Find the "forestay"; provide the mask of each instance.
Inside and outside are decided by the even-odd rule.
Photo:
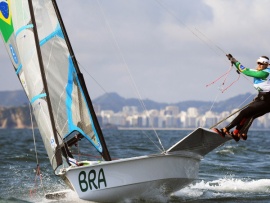
[[[102,154],[104,153],[104,144],[101,143],[97,133],[97,128],[93,122],[93,117],[90,112],[89,103],[85,94],[84,88],[84,84],[78,76],[78,69],[74,61],[74,57],[68,46],[67,38],[64,34],[63,26],[57,14],[57,6],[55,2],[50,0],[12,0],[0,1],[0,27],[3,40],[17,75],[31,103],[36,120],[51,163],[54,170],[63,163],[59,148],[63,147],[63,140],[69,136],[73,132],[79,133],[91,142],[98,151]],[[32,15],[33,19],[30,13],[32,7],[33,9]],[[37,34],[35,39],[35,31]],[[44,72],[44,77],[41,76]]]

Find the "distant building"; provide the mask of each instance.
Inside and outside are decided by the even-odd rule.
[[[191,107],[187,109],[187,116],[190,117],[197,117],[199,115],[198,110],[198,109],[194,107]]]
[[[126,126],[126,120],[125,115],[124,117],[122,113],[115,113],[117,114],[110,115],[110,124],[118,126]]]
[[[201,118],[204,120],[204,124],[203,127],[209,128],[216,124],[218,121],[218,119],[216,115],[211,111],[207,111],[203,117]]]
[[[122,109],[122,113],[127,116],[132,116],[130,115],[138,114],[138,108],[135,106],[124,106]]]
[[[231,116],[230,115],[239,109],[235,109],[231,112],[225,111],[219,114],[211,111],[207,111],[204,115],[200,115],[198,109],[193,107],[188,108],[187,111],[180,111],[177,106],[167,106],[163,109],[159,110],[155,109],[147,110],[139,113],[137,107],[133,106],[124,106],[121,112],[116,113],[110,110],[100,110],[96,106],[96,112],[101,112],[97,116],[100,124],[104,126],[109,125],[127,127],[152,128],[189,128],[204,127],[209,128],[221,121],[220,127],[225,126],[233,120],[238,114]],[[259,118],[254,121],[251,127],[254,128],[270,128],[270,114],[266,114],[266,115]]]
[[[175,106],[168,106],[166,107],[165,108],[165,115],[177,116],[179,113],[179,107]]]
[[[197,117],[193,116],[187,116],[185,120],[185,123],[184,127],[188,128],[192,128],[197,127]]]

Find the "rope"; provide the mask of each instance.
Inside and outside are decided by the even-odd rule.
[[[163,4],[162,4],[160,0],[154,0],[164,9],[179,22],[191,32],[194,36],[200,40],[207,46],[215,52],[212,47],[212,46],[224,54],[227,55],[227,52],[226,52],[219,46],[215,43],[199,30],[200,29],[194,28],[193,30],[189,27],[170,10]],[[212,82],[205,87],[207,87],[213,84],[225,76],[225,78],[222,84],[223,85],[224,85],[227,79],[228,75],[232,68],[232,64],[231,67],[228,71]],[[238,78],[225,88],[224,89],[220,88],[221,92],[223,93],[227,90],[240,79],[240,73],[238,77]],[[212,105],[211,108],[212,109],[217,99],[217,97],[216,96],[215,100]],[[253,83],[244,75],[243,75],[246,80],[248,80],[248,82]],[[204,39],[200,36],[203,36],[205,39]],[[205,40],[206,38],[208,40]]]
[[[220,94],[220,92],[218,92],[213,102],[212,103],[211,107],[210,107],[209,111],[212,111],[212,107],[213,109],[215,102],[216,104],[217,99]],[[204,128],[206,123],[206,118],[204,122],[202,125]]]
[[[30,197],[33,197],[33,194],[35,194],[37,190],[37,181],[38,177],[40,179],[40,183],[43,191],[44,196],[45,195],[45,191],[44,186],[42,180],[42,176],[39,164],[38,156],[37,151],[36,142],[35,138],[34,127],[32,115],[32,110],[30,102],[29,104],[30,118],[31,122],[32,132],[34,145],[35,151],[36,160],[37,164],[36,170],[35,181],[34,180],[35,184],[34,190],[30,189],[29,193]]]
[[[172,16],[181,24],[185,27],[196,37],[204,44],[214,52],[215,52],[217,55],[222,56],[213,49],[215,48],[217,50],[221,51],[222,53],[226,55],[227,53],[219,46],[207,37],[200,31],[196,28],[193,30],[183,22],[180,18],[176,16],[174,12],[173,12],[167,7],[158,0],[155,0],[158,4]],[[203,37],[207,39],[208,40],[204,40],[201,36],[200,38],[199,34],[203,36]]]
[[[35,184],[34,189],[30,189],[29,194],[32,199],[33,197],[33,195],[36,194],[37,188],[38,187],[37,182],[38,177],[42,186],[43,191],[43,195],[47,194],[45,192],[45,191],[42,180],[42,176],[39,164],[38,163],[36,169],[35,182],[34,180]]]
[[[97,84],[109,97],[109,93],[101,86],[102,85],[98,83],[90,74],[83,66],[82,67],[85,71]],[[161,149],[155,144],[153,140],[151,140],[151,139],[144,131],[143,134],[145,134],[151,142],[155,145],[156,145],[157,148],[161,151],[163,150]],[[149,116],[148,110],[147,112],[146,110],[146,114]],[[154,128],[152,123],[151,122],[151,127]]]
[[[205,86],[207,87],[213,84],[222,78],[222,77],[226,76],[226,77],[223,82],[222,85],[224,85],[228,76],[229,72],[232,70],[233,64],[231,63],[230,69],[224,74],[209,84]],[[245,106],[241,108],[237,111],[233,113],[227,117],[223,119],[211,127],[210,128],[210,129],[217,126],[218,125],[226,120],[232,116],[245,108],[250,104],[252,103],[252,102],[250,103]],[[237,79],[234,81],[224,89],[220,88],[221,92],[223,93],[227,90],[240,79],[240,72],[237,71],[238,75],[239,74]],[[209,111],[211,111],[213,107],[217,100],[217,95]],[[251,96],[251,95],[243,101],[239,106],[240,106],[248,100]],[[203,127],[205,124],[204,122]]]
[[[223,82],[222,81],[222,86],[224,85],[229,73],[232,69],[232,63],[230,67],[223,75],[222,75],[216,79],[212,82],[205,86],[207,87],[215,83],[223,77],[226,76]],[[212,103],[211,107],[210,107],[209,111],[212,111],[213,108],[216,103],[219,96],[220,96],[220,92],[218,92],[213,102]],[[220,87],[219,88],[221,91],[222,94],[224,91],[222,91],[222,87]],[[204,122],[202,126],[205,126],[206,122]],[[227,87],[226,89],[228,89]]]
[[[232,66],[230,66],[230,67],[226,72],[216,79],[210,83],[206,85],[206,87],[210,87],[209,86],[214,84],[215,83],[225,76],[226,76],[226,77],[223,82],[222,84],[223,86],[227,78],[229,73],[232,69]]]
[[[237,79],[234,81],[224,89],[224,88],[221,87],[224,86],[227,79],[230,71],[232,70],[233,66],[232,62],[231,65],[228,71],[227,71],[222,75],[210,83],[205,86],[208,87],[213,84],[215,83],[223,77],[225,76],[225,77],[224,81],[223,81],[221,86],[219,88],[223,94],[227,89],[228,89],[235,83],[240,79],[240,73],[238,70],[237,73],[239,74]]]
[[[32,116],[32,110],[30,102],[29,104],[30,117],[31,121],[32,133],[34,145],[35,151],[35,153],[37,165],[39,165],[38,157],[36,143],[34,129],[33,121]]]
[[[211,129],[217,126],[221,123],[223,122],[232,116],[246,108],[252,103],[253,103],[253,101],[251,102],[238,110],[234,112],[225,118],[218,122],[209,128]]]
[[[158,146],[150,137],[145,131],[143,131],[143,135],[144,133],[152,143],[162,152],[165,152],[163,151],[162,150],[162,149],[158,147]],[[163,149],[164,151],[164,148]]]
[[[228,86],[224,89],[222,90],[222,94],[223,93],[228,89],[235,83],[240,79],[240,74],[239,74],[237,79],[234,81]]]
[[[228,74],[226,75],[222,84],[224,86],[227,79],[230,71],[232,70],[233,66],[232,62],[231,65],[232,66],[230,66]],[[222,88],[219,89],[222,90]],[[223,91],[222,92],[223,94]]]
[[[84,154],[79,152],[77,153],[72,153],[73,155],[82,156],[91,157],[99,159],[102,159],[102,156],[97,156],[90,154]]]
[[[123,53],[122,53],[118,42],[111,28],[108,20],[100,3],[99,0],[97,0],[99,7],[101,11],[102,15],[105,20],[107,27],[112,36],[118,51],[124,64],[124,66],[129,75],[130,78],[132,83],[132,86],[137,94],[139,98],[138,100],[142,107],[146,112],[148,114],[148,112],[140,94],[140,93],[137,87],[134,79],[131,73],[128,65],[124,57]],[[151,126],[159,142],[159,143],[165,153],[165,150],[161,141],[154,127],[152,126]],[[150,115],[146,115],[148,116]]]
[[[103,91],[104,92],[108,95],[109,95],[109,94],[101,84],[88,72],[86,68],[84,68],[84,66],[78,61],[76,62],[79,64],[80,68],[82,68],[87,74],[88,75],[94,80],[94,81]]]

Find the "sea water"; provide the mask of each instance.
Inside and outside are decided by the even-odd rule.
[[[125,202],[204,202],[222,202],[226,203],[243,202],[270,202],[270,131],[260,131],[250,130],[247,141],[242,141],[236,142],[232,140],[220,147],[207,154],[201,162],[198,179],[191,184],[169,197],[165,197],[160,194],[152,194],[156,197],[151,200],[128,200]],[[47,193],[68,189],[61,179],[54,175],[40,137],[38,130],[33,131],[28,129],[12,129],[14,130],[1,129],[0,132],[0,202],[55,202],[44,198],[44,194]],[[111,156],[115,159],[129,157],[158,153],[162,148],[157,140],[156,134],[152,131],[138,130],[105,130],[104,133]],[[164,148],[167,149],[176,142],[192,131],[181,130],[165,130],[163,131],[157,131]],[[56,202],[87,202],[78,198],[75,192],[70,191],[65,198]],[[42,176],[36,176],[36,165],[39,164]],[[92,152],[82,151],[90,156]],[[34,145],[33,139],[35,138],[36,145]]]

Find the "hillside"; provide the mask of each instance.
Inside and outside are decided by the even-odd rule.
[[[17,90],[13,91],[0,91],[0,106],[3,107],[8,107],[21,106],[25,104],[28,104],[28,100],[26,95],[24,91],[22,90]]]
[[[29,106],[27,105],[23,105],[25,106],[15,107],[1,107],[0,110],[0,128],[28,128],[32,127],[32,125],[30,115]],[[35,125],[35,121],[33,121],[34,123],[34,127]]]
[[[23,91],[17,90],[19,91],[8,91],[0,92],[0,128],[26,128],[31,127],[30,113],[27,98]],[[115,112],[121,111],[124,106],[137,106],[139,111],[143,110],[142,109],[141,104],[138,99],[132,98],[126,99],[122,97],[116,93],[107,93],[93,100],[93,105],[99,105],[101,110],[112,110]],[[190,107],[194,107],[199,109],[199,113],[203,114],[211,108],[213,102],[195,101],[186,101],[175,103],[160,103],[148,99],[142,100],[147,110],[154,109],[162,109],[169,105],[178,106],[182,111],[186,111]],[[230,111],[235,108],[238,108],[242,101],[249,97],[250,100],[241,105],[243,106],[248,103],[255,95],[249,96],[252,94],[249,93],[241,95],[219,102],[217,102],[211,110],[220,113],[218,112],[226,111]]]
[[[132,98],[126,99],[120,96],[116,93],[107,93],[93,100],[93,104],[101,106],[100,107],[100,109],[105,110],[114,110],[112,111],[117,112],[121,111],[123,106],[137,106],[139,110],[143,110],[141,104],[138,99]],[[146,109],[150,110],[151,109],[158,109],[158,110],[162,109],[166,106],[178,106],[180,110],[186,111],[189,107],[193,107],[198,108],[200,113],[204,113],[207,111],[209,111],[212,105],[212,102],[199,101],[189,100],[191,101],[186,101],[175,103],[161,103],[150,100],[146,99],[148,100],[143,100],[144,106],[145,104]],[[235,108],[239,108],[240,103],[243,106],[250,102],[255,96],[255,95],[250,96],[250,92],[245,94],[241,95],[222,101],[215,103],[214,108],[213,106],[212,111],[219,112],[219,113],[223,111],[230,111]],[[251,98],[250,99],[243,103],[241,103],[247,99],[247,98]]]

